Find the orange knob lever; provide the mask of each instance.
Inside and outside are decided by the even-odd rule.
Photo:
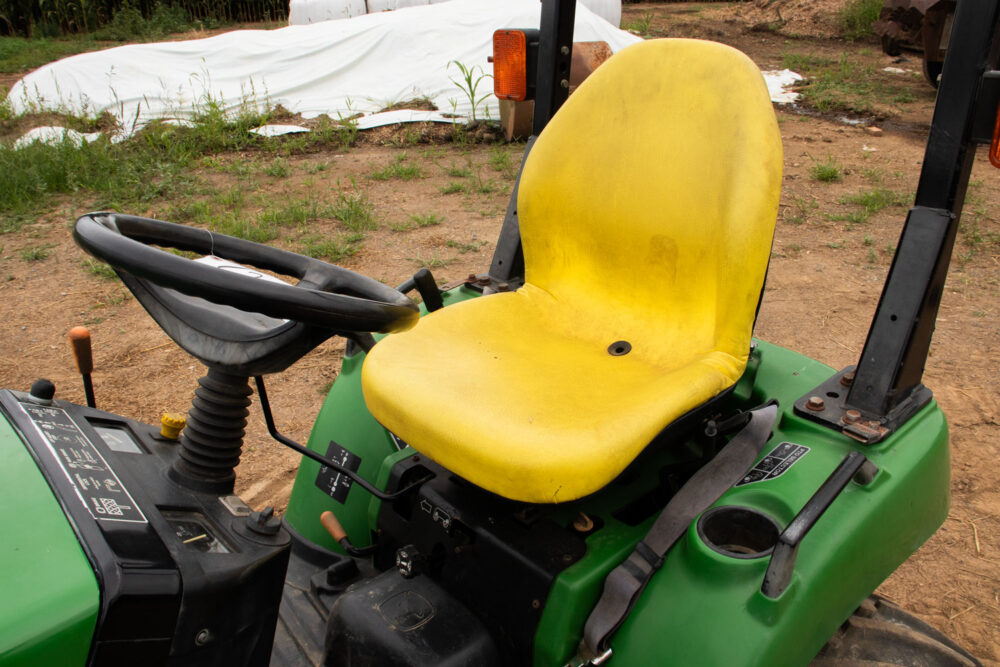
[[[77,367],[82,376],[87,404],[91,408],[96,407],[91,376],[93,369],[93,360],[90,331],[85,327],[77,326],[70,330],[69,335]]]
[[[324,527],[334,539],[337,542],[347,537],[346,532],[332,511],[324,511],[319,518]]]
[[[83,374],[90,374],[93,370],[93,361],[90,332],[86,327],[80,326],[72,328],[69,332],[69,336],[71,343],[75,360],[80,373]]]

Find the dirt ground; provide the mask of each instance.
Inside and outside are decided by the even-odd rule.
[[[836,118],[778,108],[785,153],[784,186],[771,266],[756,335],[839,368],[857,361],[906,212],[916,186],[935,92],[919,78],[919,59],[910,62],[914,102],[881,117],[864,120],[884,130],[880,136]],[[1000,304],[1000,230],[997,174],[980,151],[924,378],[950,419],[952,454],[952,511],[939,532],[882,585],[879,592],[949,634],[989,664],[1000,664],[1000,413]],[[94,204],[83,195],[59,199],[38,222],[0,238],[0,385],[24,390],[40,375],[54,380],[63,399],[83,402],[65,334],[72,326],[86,323],[93,333],[97,368],[94,379],[99,407],[145,421],[157,421],[162,411],[186,411],[201,368],[165,336],[118,282],[92,275],[69,235],[71,220]],[[496,168],[495,147],[412,143],[403,130],[387,130],[351,149],[288,158],[290,177],[259,176],[252,186],[272,198],[293,198],[303,191],[334,191],[351,181],[373,201],[380,225],[342,265],[396,285],[424,264],[443,284],[487,268],[512,184],[510,174]],[[881,68],[892,62],[872,44],[847,44],[821,36],[831,34],[831,9],[842,2],[785,2],[705,6],[696,12],[687,4],[626,5],[623,25],[652,12],[658,34],[710,38],[742,48],[764,69],[779,68],[787,51],[831,55],[850,49]],[[344,343],[332,339],[268,384],[279,429],[302,442],[337,371]],[[299,458],[268,439],[258,411],[253,405],[237,490],[253,506],[285,507]],[[862,221],[848,219],[859,207],[841,200],[876,187],[900,194],[900,201]],[[422,179],[377,181],[370,175],[403,156],[423,168]],[[841,181],[817,182],[810,174],[815,164],[831,161],[843,167]],[[466,192],[446,193],[456,168],[468,169]],[[216,170],[205,177],[218,187],[238,184],[241,176]],[[442,222],[420,228],[407,222],[433,212]],[[166,216],[170,202],[158,202],[138,214]],[[303,231],[285,234],[277,243],[295,250]],[[335,234],[334,222],[321,220],[308,233]],[[234,163],[258,159],[253,154],[221,156]],[[516,164],[523,145],[504,147]],[[30,250],[43,247],[45,259],[28,260]],[[774,7],[784,23],[775,31]]]

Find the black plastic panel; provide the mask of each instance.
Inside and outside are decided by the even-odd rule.
[[[178,452],[176,441],[162,439],[155,428],[97,410],[58,401],[45,406],[21,393],[1,390],[0,408],[19,432],[71,522],[99,580],[101,603],[89,665],[264,665],[268,663],[289,551],[289,535],[282,530],[270,537],[246,530],[248,508],[236,499],[223,504],[218,495],[193,491],[173,484],[165,473]],[[132,437],[139,450],[112,448],[94,425]]]

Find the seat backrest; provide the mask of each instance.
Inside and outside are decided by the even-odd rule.
[[[688,352],[720,350],[745,359],[770,253],[781,183],[782,155],[780,134],[763,77],[754,63],[741,52],[717,43],[686,39],[661,39],[634,44],[612,57],[579,87],[542,132],[528,158],[521,180],[518,204],[527,282],[584,311],[604,338],[620,330],[618,338],[645,342],[645,352],[664,361],[681,344]]]

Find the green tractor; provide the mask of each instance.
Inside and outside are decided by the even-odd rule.
[[[978,661],[943,635],[870,593],[942,525],[949,506],[949,449],[946,419],[921,379],[977,142],[990,144],[995,159],[1000,75],[996,70],[1000,1],[960,1],[916,196],[858,364],[839,370],[752,337],[772,245],[782,173],[779,129],[760,72],[746,56],[724,45],[694,40],[652,40],[629,47],[605,63],[566,100],[575,2],[543,0],[540,31],[505,32],[502,46],[516,57],[502,67],[535,102],[535,126],[489,270],[443,293],[425,269],[397,289],[314,259],[195,228],[115,213],[92,213],[77,220],[74,237],[86,251],[110,264],[161,328],[206,367],[187,419],[148,425],[94,408],[86,334],[75,338],[89,406],[57,400],[51,382],[0,391],[0,494],[7,519],[0,553],[6,602],[0,606],[0,665],[573,665],[976,665]],[[276,431],[263,382],[335,334],[349,339],[342,367],[304,447]],[[285,517],[248,507],[232,490],[253,389],[272,437],[304,455]],[[159,249],[164,246],[227,260],[214,265]],[[262,278],[242,265],[293,277],[297,284]]]

